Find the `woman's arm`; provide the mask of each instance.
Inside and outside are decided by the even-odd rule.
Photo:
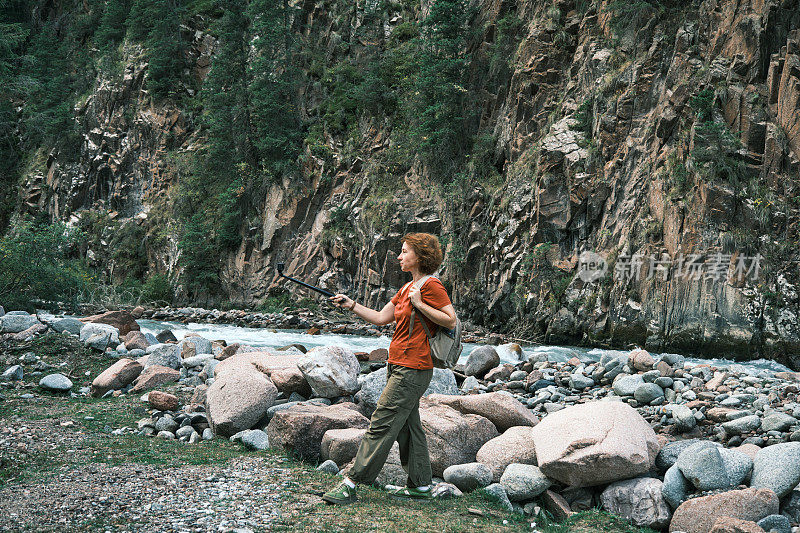
[[[423,302],[421,300],[419,304],[414,304],[415,307],[427,317],[435,323],[448,329],[453,329],[456,324],[456,318],[454,308],[451,303],[441,309],[434,308]]]
[[[390,302],[386,304],[382,310],[377,311],[357,303],[345,295],[341,294],[337,294],[329,298],[332,302],[339,307],[351,310],[360,317],[375,325],[385,325],[394,321],[394,304]]]

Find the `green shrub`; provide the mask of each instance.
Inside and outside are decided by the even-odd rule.
[[[167,275],[162,273],[158,273],[150,276],[145,282],[142,287],[141,298],[143,302],[155,302],[168,304],[172,302],[173,294],[173,287]]]
[[[78,295],[92,279],[84,265],[74,254],[79,235],[76,230],[72,230],[61,224],[44,225],[25,221],[12,227],[10,233],[0,240],[0,302],[8,310],[31,310],[41,306],[53,308],[60,302],[71,308],[76,308]]]

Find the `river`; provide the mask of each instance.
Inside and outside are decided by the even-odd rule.
[[[266,328],[250,328],[224,324],[188,323],[158,321],[141,319],[138,322],[143,332],[156,334],[165,329],[170,329],[180,341],[187,333],[194,333],[212,340],[223,340],[230,344],[236,342],[256,347],[276,348],[295,343],[301,344],[308,349],[328,345],[337,345],[346,347],[353,351],[362,351],[367,352],[379,348],[388,348],[391,339],[385,335],[377,337],[324,333],[316,335],[307,334],[304,330],[278,330]],[[703,359],[685,356],[688,366],[700,364],[709,364],[722,368],[732,367],[736,370],[759,376],[766,377],[778,371],[789,371],[790,369],[774,361],[762,359],[745,362],[738,362],[726,359]],[[550,361],[566,361],[575,355],[584,361],[598,361],[602,354],[614,350],[580,347],[544,345],[522,346],[524,361],[534,352],[546,352]],[[515,352],[502,345],[497,347],[501,362],[516,363],[520,360]],[[469,354],[478,344],[466,343],[459,362],[464,362]],[[664,354],[650,353],[657,360]]]

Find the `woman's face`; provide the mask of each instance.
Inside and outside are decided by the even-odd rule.
[[[413,248],[404,242],[400,254],[397,256],[400,263],[401,271],[408,272],[414,269],[418,268],[418,258]]]

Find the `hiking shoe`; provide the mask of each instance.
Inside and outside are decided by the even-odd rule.
[[[350,488],[346,483],[342,482],[334,488],[324,494],[322,498],[327,504],[337,504],[339,505],[352,503],[357,501],[356,491],[355,488]]]
[[[389,492],[391,496],[397,498],[421,500],[432,500],[433,498],[431,489],[425,490],[419,490],[418,488],[402,487]]]

